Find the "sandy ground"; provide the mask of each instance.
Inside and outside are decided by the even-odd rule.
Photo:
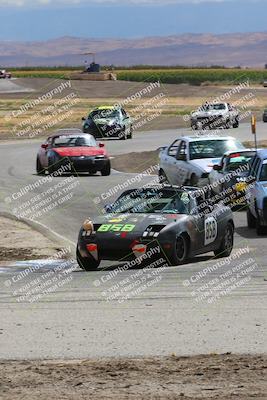
[[[19,221],[15,221],[4,217],[0,217],[0,261],[24,260],[43,259],[54,255],[60,249],[53,243],[47,239],[41,234],[35,231],[25,224]]]
[[[112,168],[118,171],[134,173],[149,172],[148,170],[153,166],[158,165],[159,162],[158,151],[147,151],[141,153],[131,152],[133,153],[124,154],[116,156],[111,160]],[[156,174],[157,172],[153,170],[152,174]]]
[[[54,95],[50,100],[46,100],[22,113],[17,111],[23,106],[59,86],[66,81],[57,79],[37,78],[19,78],[14,81],[18,88],[17,93],[11,88],[9,94],[7,88],[1,92],[0,107],[0,139],[15,138],[25,139],[29,138],[29,134],[41,137],[47,136],[50,131],[58,128],[70,126],[81,128],[82,124],[81,118],[88,114],[89,110],[99,105],[121,103],[135,120],[134,131],[147,131],[155,129],[172,129],[189,127],[189,122],[182,116],[187,115],[208,100],[219,98],[231,89],[231,87],[219,86],[193,86],[186,84],[162,84],[147,94],[129,101],[130,97],[137,94],[150,83],[146,82],[108,81],[104,82],[71,81],[71,86],[64,89],[61,94]],[[239,94],[232,95],[229,101],[234,102],[238,101],[241,109],[246,106],[245,110],[252,109],[259,122],[262,118],[262,112],[266,105],[266,89],[257,86],[253,86],[242,90]],[[56,99],[65,97],[71,93],[75,95],[76,103],[67,102],[68,112],[63,112],[63,107],[57,105]],[[149,103],[149,99],[160,94],[164,96]],[[55,107],[56,112],[52,117],[49,108]],[[47,123],[54,128],[44,129]],[[248,122],[250,117],[246,117],[243,121]],[[13,84],[13,82],[7,82],[4,84]],[[24,93],[28,90],[34,93]],[[247,95],[249,100],[245,101]]]
[[[223,354],[225,355],[213,355],[189,357],[178,357],[174,355],[164,358],[103,359],[99,360],[63,361],[26,361],[0,362],[0,391],[2,400],[20,400],[24,399],[37,400],[57,399],[64,400],[82,399],[105,400],[109,399],[124,400],[128,399],[135,400],[164,400],[181,400],[206,399],[229,400],[267,399],[267,356],[254,356]]]

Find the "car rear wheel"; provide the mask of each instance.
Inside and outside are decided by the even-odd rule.
[[[233,128],[238,128],[239,126],[239,121],[240,120],[236,119],[233,125]]]
[[[259,216],[256,220],[256,231],[258,236],[260,236],[266,234],[267,230],[267,228],[265,226],[261,225]]]
[[[230,129],[231,127],[231,121],[228,119],[225,124],[225,129]]]
[[[101,261],[98,261],[94,259],[91,257],[82,257],[79,251],[78,247],[77,246],[76,252],[76,256],[77,262],[80,268],[87,271],[92,271],[97,269],[100,264]]]
[[[104,176],[109,176],[111,172],[111,165],[109,161],[101,171],[101,175]]]
[[[256,219],[251,212],[249,208],[247,211],[247,224],[249,229],[253,229],[256,228]]]
[[[120,134],[119,139],[122,140],[127,140],[127,134],[125,128]]]
[[[220,248],[214,251],[214,253],[217,258],[228,257],[229,257],[232,252],[234,243],[234,228],[232,223],[230,222],[228,222],[228,223],[225,230],[224,237],[221,244]]]
[[[173,250],[173,254],[168,261],[169,264],[173,266],[179,265],[185,263],[188,257],[189,247],[189,240],[184,233],[183,235],[178,236],[176,240],[175,245]]]
[[[132,128],[131,128],[129,133],[127,137],[128,139],[132,139],[133,137],[133,132]]]

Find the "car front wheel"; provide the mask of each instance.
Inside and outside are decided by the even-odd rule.
[[[162,184],[168,184],[168,179],[164,171],[163,170],[159,170],[158,177],[159,175],[159,183]]]
[[[109,176],[111,173],[111,165],[109,161],[101,171],[101,175],[104,176]]]
[[[38,175],[42,175],[45,174],[45,170],[43,169],[40,161],[38,157],[37,159],[36,164],[36,171]]]
[[[92,271],[97,269],[100,264],[101,261],[98,261],[94,259],[91,257],[82,257],[80,253],[78,248],[77,246],[76,252],[76,256],[77,262],[80,268],[87,271]]]
[[[229,257],[232,252],[233,248],[234,240],[234,228],[231,222],[228,222],[228,223],[225,230],[224,237],[221,244],[220,248],[214,251],[215,256],[219,258],[225,257]]]
[[[174,247],[172,256],[168,259],[168,263],[173,266],[179,265],[185,263],[188,257],[189,247],[189,241],[185,234],[182,234],[176,238],[175,246]]]

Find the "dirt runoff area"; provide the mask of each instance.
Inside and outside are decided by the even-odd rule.
[[[112,168],[116,170],[121,172],[136,173],[143,173],[150,174],[151,166],[156,168],[152,168],[152,175],[157,175],[157,170],[156,166],[159,164],[159,151],[157,150],[155,151],[147,151],[139,153],[133,152],[116,156],[115,155],[111,161]]]
[[[72,400],[88,399],[97,400],[113,399],[118,400],[153,400],[175,400],[211,399],[226,400],[244,400],[253,399],[262,400],[267,399],[267,356],[254,356],[225,354],[188,357],[178,357],[174,356],[163,358],[106,359],[97,360],[69,361],[22,361],[0,362],[0,391],[2,400],[45,400],[49,399]]]
[[[45,237],[40,233],[34,230],[26,224],[20,221],[15,220],[0,216],[0,261],[10,261],[17,260],[21,261],[39,259],[45,259],[54,255],[54,254],[61,249]]]

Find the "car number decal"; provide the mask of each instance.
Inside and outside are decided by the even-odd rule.
[[[205,219],[205,245],[207,245],[215,241],[218,232],[218,228],[216,219],[213,217],[209,217]]]
[[[123,225],[125,224],[102,224],[97,231],[98,232],[131,232],[134,230],[135,226],[136,225],[129,224]]]

